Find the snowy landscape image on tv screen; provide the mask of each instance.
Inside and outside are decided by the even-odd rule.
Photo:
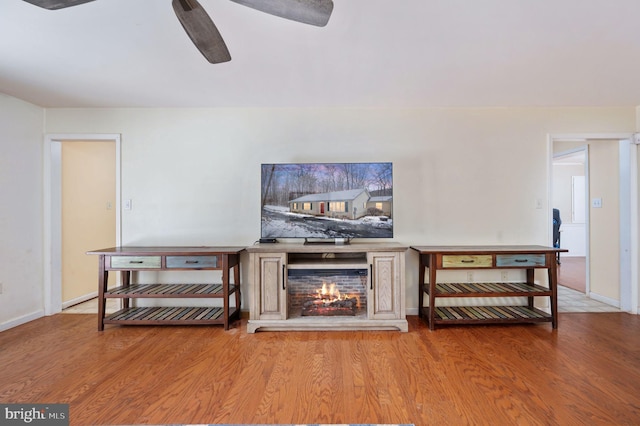
[[[393,203],[392,162],[380,162],[378,163],[319,163],[261,164],[261,238],[351,239],[356,238],[393,238]]]

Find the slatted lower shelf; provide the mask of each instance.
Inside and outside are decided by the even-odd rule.
[[[488,282],[486,283],[436,283],[436,295],[439,297],[475,297],[524,296],[540,296],[551,295],[551,289],[537,285],[532,285],[522,282],[512,282],[508,283],[500,282]],[[427,293],[429,292],[429,285],[425,284],[424,288]]]
[[[134,307],[120,310],[104,318],[104,323],[131,324],[165,324],[169,325],[186,324],[219,324],[224,322],[224,309],[220,307]]]
[[[528,322],[547,322],[552,321],[552,316],[545,312],[535,308],[530,308],[526,306],[459,306],[455,307],[435,307],[435,322],[441,324],[453,323],[462,324],[485,323],[502,323],[515,322],[519,323]]]
[[[180,298],[212,298],[224,296],[222,284],[133,284],[126,286],[116,287],[105,292],[105,297],[112,298],[145,297]],[[235,293],[236,287],[233,285],[229,285],[229,294]]]

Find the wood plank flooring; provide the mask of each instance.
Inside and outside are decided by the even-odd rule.
[[[584,294],[586,291],[586,257],[561,257],[561,264],[557,267],[558,281],[559,284],[580,292]]]
[[[450,327],[431,332],[417,317],[409,317],[409,333],[389,332],[268,332],[247,335],[245,319],[226,332],[219,326],[107,326],[104,332],[97,332],[97,316],[81,314],[48,316],[0,333],[0,403],[70,403],[71,425],[201,423],[414,423],[418,426],[451,424],[502,425],[640,425],[640,317],[624,313],[572,313],[559,316],[559,328],[553,331],[549,324],[534,325]]]

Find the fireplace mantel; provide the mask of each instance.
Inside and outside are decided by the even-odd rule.
[[[258,244],[247,248],[250,255],[250,284],[252,288],[250,304],[250,317],[247,327],[248,333],[253,333],[260,329],[269,331],[306,330],[389,330],[408,331],[405,309],[405,290],[404,275],[405,253],[408,247],[395,243],[354,243],[343,245],[309,245],[284,243]],[[366,288],[367,302],[365,315],[357,317],[341,316],[319,317],[291,317],[287,303],[288,271],[301,269],[315,270],[324,269],[340,270],[345,269],[364,269],[368,271]]]

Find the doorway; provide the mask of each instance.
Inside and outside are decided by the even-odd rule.
[[[588,146],[585,167],[585,219],[586,233],[585,242],[586,274],[585,293],[588,298],[625,311],[637,313],[637,297],[634,304],[633,294],[637,295],[638,283],[631,278],[637,276],[637,266],[630,261],[637,256],[632,247],[637,247],[638,235],[631,235],[633,220],[637,220],[637,211],[631,208],[638,203],[638,194],[633,191],[637,175],[636,146],[632,144],[630,134],[588,134],[584,135],[549,135],[550,164],[549,169],[549,204],[555,203],[554,180],[554,154],[572,151],[579,151],[581,147]],[[551,240],[551,208],[549,208],[549,240]],[[561,238],[566,241],[566,235]]]
[[[115,143],[111,141],[74,141],[61,141],[61,188],[62,230],[61,234],[62,288],[62,309],[66,308],[93,298],[97,296],[96,277],[98,272],[96,258],[85,255],[87,251],[102,247],[112,247],[116,245],[115,196]]]
[[[92,146],[97,149],[88,148],[95,161],[104,163],[103,167],[112,171],[109,186],[111,186],[113,200],[104,199],[98,202],[98,211],[104,211],[108,214],[115,216],[115,226],[106,232],[111,235],[100,241],[115,242],[111,245],[121,245],[120,214],[121,207],[120,198],[120,134],[57,134],[45,136],[44,163],[45,184],[44,189],[44,206],[45,262],[44,288],[45,292],[45,314],[49,315],[61,312],[63,307],[82,301],[97,294],[97,259],[85,259],[84,249],[75,249],[75,256],[95,265],[87,267],[95,271],[90,282],[84,290],[63,291],[63,271],[70,267],[65,265],[66,258],[63,248],[64,221],[63,208],[63,175],[67,174],[63,161],[63,150],[67,151],[66,146],[71,147],[71,151],[82,151],[81,145]],[[92,213],[87,210],[81,213],[76,211],[71,227],[76,228],[85,227],[77,221],[85,221]],[[94,179],[98,174],[92,168],[82,179]],[[94,233],[90,224],[83,231],[90,238]],[[80,162],[88,160],[84,154],[79,154]],[[104,158],[106,152],[113,150],[108,159]],[[78,157],[75,152],[64,157]],[[92,283],[93,289],[87,292]],[[75,198],[82,197],[75,194]],[[88,250],[97,248],[92,246]],[[70,179],[79,179],[75,176]],[[74,208],[86,208],[75,206]]]
[[[553,208],[558,210],[561,222],[559,237],[560,247],[569,251],[560,255],[558,266],[559,282],[566,287],[587,295],[589,294],[588,277],[589,265],[587,261],[587,241],[589,241],[589,229],[587,220],[588,178],[588,145],[583,145],[569,150],[560,150],[564,145],[560,142],[555,142],[553,155],[552,204]]]

